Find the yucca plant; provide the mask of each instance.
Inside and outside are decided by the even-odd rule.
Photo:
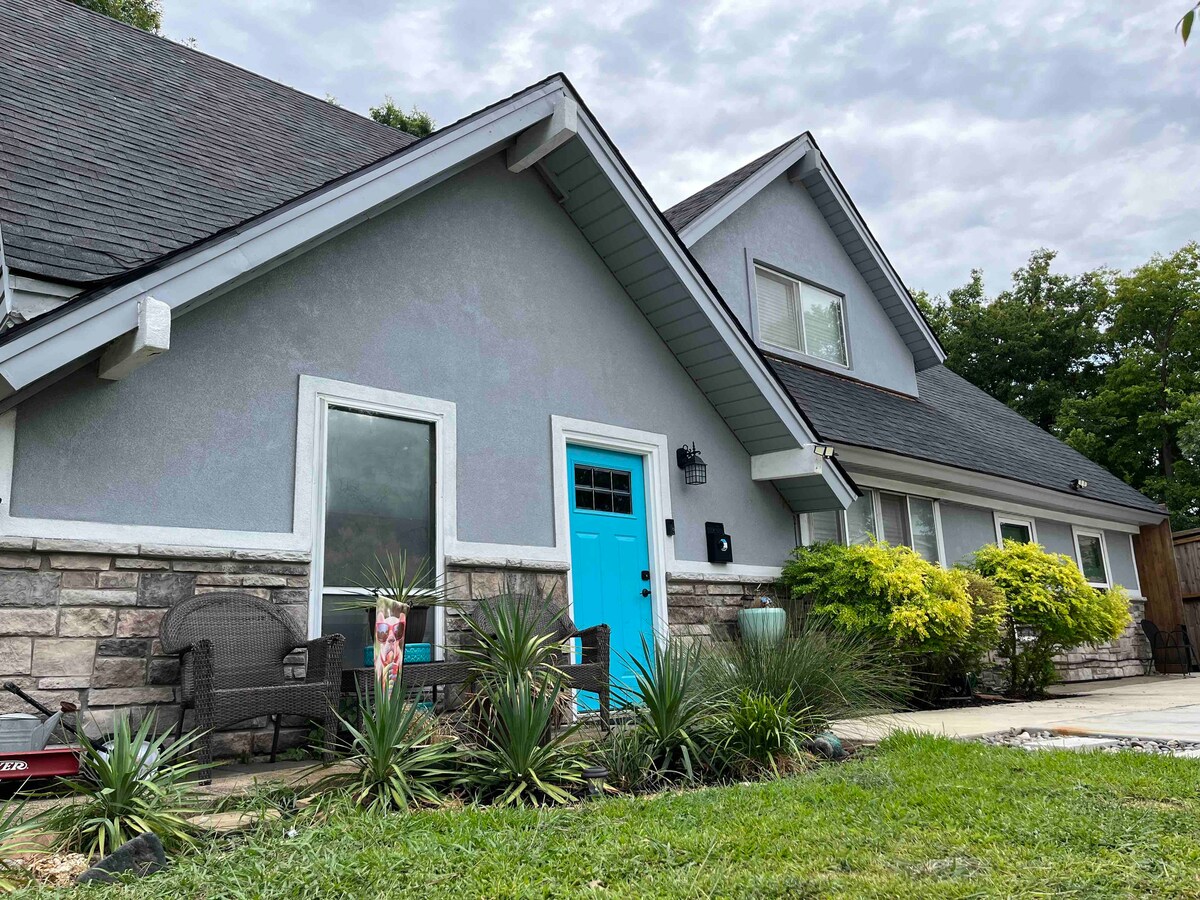
[[[804,717],[803,711],[793,710],[790,691],[779,696],[743,689],[729,699],[722,709],[712,718],[710,734],[714,753],[730,771],[742,776],[758,775],[767,772],[777,775],[800,767],[803,756],[803,743],[809,736],[799,728],[798,720]]]
[[[41,849],[30,837],[34,823],[24,818],[25,804],[8,798],[3,801],[3,806],[0,812],[0,892],[10,892],[16,890],[24,882],[28,880],[19,869],[14,869],[10,863],[10,858],[17,854],[30,852]]]
[[[342,768],[323,777],[313,786],[316,791],[348,792],[354,802],[366,808],[403,810],[416,805],[434,805],[441,801],[445,790],[457,776],[461,755],[456,741],[440,732],[434,718],[420,710],[415,701],[406,697],[403,690],[389,690],[377,683],[373,698],[358,697],[358,714],[351,719],[339,717],[350,738],[343,743]]]
[[[607,785],[618,791],[632,793],[652,790],[669,781],[672,773],[662,773],[656,765],[655,756],[656,744],[646,732],[632,724],[616,726],[599,744],[593,754],[597,762],[608,770]]]
[[[634,724],[647,735],[652,745],[652,757],[660,772],[680,771],[690,782],[700,776],[701,747],[704,741],[706,720],[720,699],[719,694],[706,690],[701,678],[701,647],[697,644],[686,644],[680,641],[656,642],[652,648],[643,636],[641,659],[634,657],[627,660],[635,679],[635,689],[622,688],[618,690],[622,701],[630,710]]]
[[[521,593],[507,593],[478,603],[479,615],[464,615],[463,620],[470,631],[470,640],[455,649],[459,657],[469,662],[480,678],[501,681],[508,679],[532,679],[544,673],[555,675],[562,673],[553,663],[561,648],[548,622],[552,619],[554,611],[545,597]]]
[[[198,732],[191,732],[168,744],[169,733],[154,734],[155,715],[145,716],[136,730],[132,730],[127,716],[116,718],[113,734],[102,749],[81,733],[80,776],[58,780],[77,796],[73,802],[37,817],[40,828],[58,834],[58,847],[101,857],[140,833],[154,832],[168,847],[193,844],[195,829],[186,818],[197,811],[189,801],[188,781],[205,768],[191,758]]]
[[[531,678],[485,679],[481,684],[492,716],[488,729],[481,735],[481,745],[471,754],[463,784],[482,798],[503,805],[556,805],[571,802],[574,791],[583,785],[582,773],[587,766],[583,745],[572,741],[578,724],[555,730],[554,721],[562,689],[562,675],[545,672]]]

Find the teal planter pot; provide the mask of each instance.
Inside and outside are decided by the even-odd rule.
[[[740,610],[738,614],[739,631],[744,639],[776,643],[782,641],[786,633],[786,613],[784,609],[776,607],[759,607]]]

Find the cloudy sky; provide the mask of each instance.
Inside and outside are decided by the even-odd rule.
[[[1194,175],[1200,142],[1200,45],[1183,48],[1173,28],[1191,0],[1043,0],[890,2],[751,0],[699,0],[687,3],[589,0],[165,0],[164,30],[174,38],[195,38],[199,49],[363,113],[387,92],[406,108],[415,102],[445,124],[557,71],[565,71],[663,208],[801,131],[811,129],[908,286],[940,292],[965,281],[971,268],[980,266],[994,291],[1036,246],[1056,248],[1067,271],[1102,265],[1127,267],[1200,236],[1200,195]]]

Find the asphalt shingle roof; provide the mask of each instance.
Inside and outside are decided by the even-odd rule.
[[[731,193],[795,142],[793,138],[667,209],[664,215],[673,228],[679,232],[726,196]]]
[[[102,281],[233,226],[411,144],[414,137],[168,40],[137,30],[63,0],[0,0],[0,123],[0,226],[9,267],[18,272],[79,284]]]
[[[911,398],[771,356],[769,362],[789,392],[825,440],[880,450],[1010,479],[1074,495],[1153,512],[1163,511],[1156,503],[946,367],[936,365],[917,374],[919,398]],[[1089,486],[1079,495],[1069,486],[1076,477],[1085,479]]]

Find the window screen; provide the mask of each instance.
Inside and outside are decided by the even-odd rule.
[[[825,542],[841,542],[840,523],[840,513],[836,511],[823,511],[809,514],[809,544]]]
[[[1078,534],[1077,539],[1080,567],[1088,583],[1107,585],[1108,579],[1105,566],[1102,539],[1099,535],[1089,534]]]
[[[938,562],[939,558],[934,505],[933,501],[924,498],[908,497],[912,547],[925,559],[932,562]]]
[[[879,533],[875,522],[874,499],[873,493],[868,491],[861,497],[855,500],[846,511],[847,529],[847,541],[851,544],[860,544],[867,543]]]
[[[882,539],[892,544],[901,544],[911,546],[905,497],[900,495],[879,493],[882,531]]]
[[[802,284],[801,289],[805,351],[810,355],[843,366],[847,364],[846,342],[843,329],[842,298],[809,284]]]
[[[798,351],[802,350],[800,331],[795,299],[796,295],[794,283],[780,277],[758,270],[756,276],[757,309],[760,335],[762,341]]]

